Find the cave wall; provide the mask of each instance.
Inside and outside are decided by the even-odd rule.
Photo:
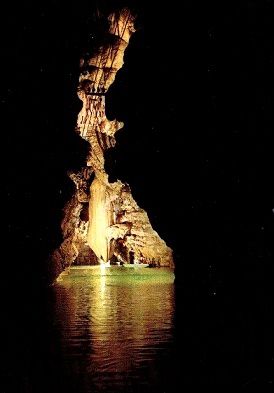
[[[152,263],[161,266],[168,266],[173,267],[172,251],[153,229],[146,212],[138,206],[132,195],[128,184],[124,184],[120,181],[110,182],[105,169],[105,161],[104,154],[106,150],[115,146],[115,133],[123,127],[123,123],[116,120],[108,121],[105,111],[105,96],[117,73],[124,63],[124,53],[129,43],[131,35],[135,32],[134,23],[135,18],[128,8],[112,13],[108,16],[108,27],[102,40],[98,44],[92,55],[80,59],[80,73],[78,89],[78,96],[83,104],[77,118],[76,132],[89,143],[90,148],[86,160],[86,166],[76,173],[68,173],[75,185],[75,192],[64,208],[64,216],[61,226],[63,237],[63,241],[59,248],[55,250],[51,257],[51,264],[56,276],[64,269],[74,263],[81,263],[86,259],[88,246],[91,250],[91,263],[94,264],[97,257],[98,262],[106,262],[114,258],[123,262]]]

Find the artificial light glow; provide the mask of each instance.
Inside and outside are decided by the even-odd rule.
[[[106,273],[106,267],[104,263],[100,263],[100,270],[101,276],[105,275]]]

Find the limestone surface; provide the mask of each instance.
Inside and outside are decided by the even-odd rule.
[[[75,262],[90,264],[118,261],[122,263],[147,263],[157,266],[164,266],[173,267],[172,251],[153,229],[146,212],[138,206],[132,195],[129,185],[119,181],[111,183],[105,170],[104,151],[115,146],[115,133],[123,127],[123,123],[116,120],[111,121],[107,119],[105,112],[105,96],[117,73],[124,63],[124,53],[134,32],[134,17],[128,9],[123,9],[108,16],[108,29],[103,40],[90,58],[81,59],[78,95],[83,104],[77,120],[76,132],[89,143],[90,147],[86,162],[86,166],[76,173],[68,173],[75,185],[75,192],[64,208],[64,216],[61,226],[64,241],[51,257],[51,261],[57,275],[68,266]]]

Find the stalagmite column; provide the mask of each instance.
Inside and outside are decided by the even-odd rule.
[[[107,233],[107,228],[113,224],[112,212],[109,199],[107,196],[107,188],[105,184],[96,178],[95,178],[91,186],[91,194],[89,206],[89,218],[90,216],[89,228],[87,236],[87,242],[96,255],[100,261],[108,261],[110,254],[110,247],[109,242],[106,235]]]
[[[173,266],[172,251],[152,228],[146,212],[138,207],[131,194],[129,186],[119,181],[110,184],[104,165],[104,151],[115,146],[115,134],[124,124],[115,120],[110,121],[106,118],[105,109],[105,96],[110,85],[114,82],[116,74],[123,65],[124,52],[134,31],[134,17],[128,9],[123,9],[108,15],[108,29],[103,40],[97,47],[92,56],[81,60],[80,65],[81,70],[78,89],[78,95],[84,104],[78,116],[76,132],[91,145],[86,166],[77,173],[69,174],[76,186],[76,193],[67,204],[64,210],[64,218],[62,225],[64,240],[59,249],[54,252],[52,259],[57,274],[76,260],[80,258],[83,250],[90,249],[90,259],[94,262],[107,262],[113,257],[124,263],[135,261],[135,263],[154,263],[159,266]]]

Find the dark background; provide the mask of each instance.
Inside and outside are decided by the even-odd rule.
[[[125,64],[107,95],[107,116],[124,121],[125,127],[117,133],[117,146],[107,154],[107,167],[112,179],[118,178],[130,184],[134,198],[147,211],[154,228],[174,251],[176,269],[178,346],[182,348],[181,368],[188,371],[184,387],[197,383],[204,386],[233,386],[247,392],[252,391],[269,392],[271,387],[270,369],[274,362],[271,347],[270,294],[273,253],[273,146],[270,141],[273,131],[273,21],[273,1],[241,1],[234,6],[229,2],[222,2],[222,7],[207,1],[203,13],[193,1],[171,1],[162,4],[137,1],[86,1],[66,3],[52,0],[7,5],[3,14],[1,62],[2,87],[1,92],[4,177],[3,186],[7,200],[3,207],[8,237],[3,246],[2,270],[7,312],[6,324],[10,333],[9,321],[13,321],[15,307],[20,316],[17,327],[28,318],[40,328],[43,307],[48,255],[61,241],[60,224],[62,209],[74,188],[66,174],[67,170],[79,168],[83,164],[85,145],[73,130],[81,104],[76,94],[79,71],[79,58],[90,49],[98,30],[94,17],[97,5],[104,12],[121,4],[130,4],[138,14],[137,29],[125,54]]]

